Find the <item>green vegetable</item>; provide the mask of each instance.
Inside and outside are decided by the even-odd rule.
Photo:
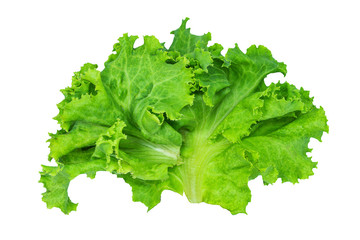
[[[54,159],[58,167],[43,166],[40,180],[47,190],[42,196],[49,208],[58,207],[67,215],[78,206],[70,200],[67,191],[71,180],[83,173],[93,179],[97,171],[107,171],[125,180],[133,188],[133,200],[142,202],[150,209],[159,203],[163,190],[171,190],[181,194],[185,193],[191,203],[203,202],[219,205],[234,214],[245,213],[247,204],[252,198],[247,182],[261,175],[265,185],[275,183],[279,177],[284,182],[297,183],[299,179],[305,179],[312,175],[316,165],[307,154],[311,150],[307,147],[311,137],[320,140],[323,132],[328,132],[327,120],[323,109],[315,107],[309,92],[287,83],[273,83],[268,86],[263,81],[268,74],[278,72],[286,75],[286,65],[275,60],[268,49],[263,46],[251,46],[244,54],[237,45],[228,50],[224,57],[220,52],[224,49],[219,43],[208,47],[208,42],[211,38],[210,33],[200,36],[192,35],[186,25],[186,18],[178,30],[173,31],[174,41],[168,50],[153,36],[145,36],[143,46],[134,48],[135,36],[123,35],[114,46],[114,53],[109,56],[103,71],[97,71],[97,65],[87,63],[74,75],[71,86],[61,91],[66,98],[58,104],[59,113],[55,118],[62,128],[55,134],[51,134],[49,160]]]

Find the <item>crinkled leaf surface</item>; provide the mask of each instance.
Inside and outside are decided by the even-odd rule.
[[[58,106],[60,114],[55,118],[63,129],[51,135],[49,157],[56,160],[58,167],[43,167],[40,180],[46,188],[43,199],[49,207],[59,207],[65,214],[76,209],[77,204],[72,203],[67,193],[70,181],[82,173],[94,178],[96,171],[108,171],[123,179],[132,187],[133,200],[143,202],[150,210],[160,202],[162,191],[169,190],[186,195],[190,202],[204,202],[228,209],[232,214],[246,213],[246,207],[251,198],[248,182],[260,175],[265,185],[276,183],[279,178],[284,182],[296,183],[311,176],[316,165],[308,155],[310,151],[308,144],[311,138],[321,139],[323,132],[328,132],[327,120],[323,108],[314,106],[309,92],[285,82],[266,85],[264,80],[268,74],[279,72],[286,76],[286,65],[275,60],[269,50],[263,46],[250,46],[244,54],[237,45],[222,55],[223,47],[216,43],[209,47],[210,33],[194,36],[186,26],[187,17],[178,29],[172,32],[175,39],[168,50],[154,36],[145,36],[143,46],[133,48],[137,37],[124,34],[114,46],[114,53],[110,55],[102,72],[97,70],[97,65],[86,64],[73,77],[72,86],[62,90],[65,98]]]
[[[144,36],[144,44],[136,49],[132,46],[138,37],[125,35],[114,46],[115,53],[110,56],[102,72],[97,70],[97,65],[86,63],[80,71],[75,73],[72,82],[72,86],[62,90],[65,98],[62,102],[58,104],[59,114],[55,118],[62,128],[55,134],[50,134],[50,153],[49,158],[58,161],[68,157],[72,152],[85,151],[90,148],[95,149],[92,155],[88,157],[89,165],[92,161],[105,163],[104,169],[113,173],[130,174],[134,177],[146,180],[159,180],[168,178],[168,168],[180,164],[180,148],[183,137],[166,122],[164,118],[174,120],[180,118],[180,112],[183,107],[192,103],[193,99],[190,89],[194,80],[192,70],[186,67],[188,59],[178,56],[176,63],[169,63],[170,57],[156,38],[152,36]],[[68,165],[58,162],[64,171],[58,172],[63,178],[57,177],[63,182],[69,182],[73,178],[65,177]],[[49,206],[57,206],[65,212],[74,208],[68,208],[67,198],[62,197],[63,203]],[[62,196],[66,196],[66,187],[62,187],[57,190]],[[52,180],[54,184],[60,181]]]

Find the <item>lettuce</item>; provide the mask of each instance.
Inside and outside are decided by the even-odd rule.
[[[197,203],[202,202],[219,205],[234,214],[246,212],[246,207],[251,198],[248,182],[260,175],[265,185],[275,183],[279,177],[282,182],[297,183],[299,179],[306,179],[311,176],[316,165],[308,155],[310,138],[321,140],[322,132],[328,132],[327,120],[323,108],[315,107],[309,92],[285,82],[266,85],[264,79],[269,74],[279,72],[286,76],[286,65],[275,60],[269,50],[263,46],[252,46],[244,53],[237,46],[230,48],[225,55],[221,54],[223,47],[219,44],[208,46],[211,37],[210,33],[199,36],[190,33],[190,29],[186,28],[187,18],[177,30],[173,31],[174,38],[169,50],[153,36],[145,36],[143,46],[133,48],[137,37],[124,34],[114,46],[113,52],[105,63],[104,71],[97,70],[97,65],[87,63],[72,77],[72,85],[62,90],[65,99],[58,104],[59,114],[55,117],[62,129],[51,135],[49,160],[55,159],[57,166],[43,166],[40,181],[47,188],[42,197],[48,208],[56,207],[66,214],[76,209],[77,205],[70,200],[67,190],[71,181],[82,173],[93,179],[97,171],[107,171],[120,177],[133,188],[133,201],[140,201],[150,209],[160,202],[162,190],[171,190],[181,194],[185,193],[190,202]]]

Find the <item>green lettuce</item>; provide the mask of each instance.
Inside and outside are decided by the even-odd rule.
[[[48,208],[57,207],[67,215],[78,206],[69,199],[68,190],[70,181],[82,173],[93,179],[97,171],[107,171],[121,178],[133,188],[133,200],[143,202],[150,209],[159,204],[163,190],[169,190],[186,195],[190,202],[197,203],[202,202],[219,205],[234,214],[246,212],[246,207],[252,196],[247,183],[260,175],[265,185],[275,183],[279,177],[282,182],[295,183],[312,175],[316,165],[307,154],[312,150],[307,147],[311,137],[320,140],[323,132],[328,132],[327,120],[323,108],[315,106],[309,92],[285,82],[266,85],[264,80],[268,74],[279,72],[286,76],[286,65],[275,60],[269,50],[263,46],[250,46],[244,54],[237,45],[222,55],[223,47],[219,44],[207,45],[211,38],[210,33],[199,36],[191,34],[186,25],[187,17],[178,30],[171,32],[175,38],[168,49],[153,36],[144,36],[144,45],[134,48],[134,44],[138,37],[125,34],[116,43],[103,71],[97,70],[97,65],[88,63],[73,75],[71,87],[63,88],[64,100],[58,104],[59,114],[55,117],[62,129],[50,135],[50,149],[49,160],[54,160],[58,166],[43,166],[40,181],[47,188],[42,197]]]

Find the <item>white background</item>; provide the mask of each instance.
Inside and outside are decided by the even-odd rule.
[[[356,1],[205,1],[42,1],[1,1],[0,6],[0,105],[1,116],[0,215],[0,239],[222,239],[360,239],[359,180],[359,94],[360,45],[359,28],[360,18]],[[168,47],[174,37],[168,33],[178,27],[184,17],[190,17],[188,24],[194,34],[212,33],[213,41],[221,43],[225,48],[232,47],[236,41],[244,52],[251,44],[262,44],[270,49],[277,60],[285,62],[288,66],[287,81],[311,91],[317,106],[323,106],[329,119],[330,133],[323,136],[323,142],[311,141],[313,160],[319,162],[314,176],[295,185],[276,183],[271,186],[263,186],[260,179],[250,182],[253,198],[247,209],[249,215],[241,214],[233,216],[221,207],[204,204],[190,204],[186,198],[171,192],[164,192],[161,203],[148,213],[144,204],[131,202],[131,188],[121,180],[110,174],[100,173],[93,181],[81,175],[71,183],[69,193],[72,200],[79,203],[78,210],[67,216],[61,213],[59,209],[47,209],[40,196],[44,189],[38,182],[41,164],[47,164],[48,145],[46,141],[48,132],[54,132],[58,127],[53,117],[57,114],[56,104],[64,98],[58,90],[70,85],[72,73],[86,62],[97,63],[101,69],[118,37],[126,32],[137,35],[154,35]],[[279,75],[275,74],[265,81],[285,80]]]

